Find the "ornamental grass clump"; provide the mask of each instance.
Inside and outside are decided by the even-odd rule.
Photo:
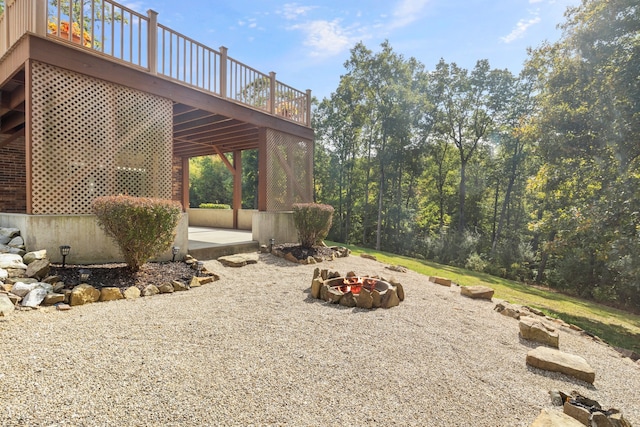
[[[179,202],[162,199],[125,196],[120,195],[99,197],[94,200],[92,207],[97,217],[99,226],[114,240],[119,247],[129,268],[134,271],[138,271],[142,265],[150,259],[169,249],[175,238],[175,231],[183,208]]]
[[[334,210],[332,206],[324,204],[308,203],[293,204],[293,210],[294,222],[297,230],[301,245],[306,248],[310,248],[322,242],[329,232],[332,222],[332,218]]]

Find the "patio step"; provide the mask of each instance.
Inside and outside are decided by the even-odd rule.
[[[190,255],[199,260],[209,260],[216,259],[222,256],[230,255],[240,253],[244,253],[255,252],[259,250],[259,241],[251,241],[249,242],[217,244],[211,244],[211,246],[207,246],[194,248],[190,248],[188,252]]]

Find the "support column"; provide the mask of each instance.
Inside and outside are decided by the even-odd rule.
[[[258,155],[258,211],[267,211],[267,128],[259,128]]]
[[[234,152],[233,159],[234,175],[233,202],[233,228],[238,230],[238,212],[242,207],[242,152],[238,150]]]
[[[182,199],[183,211],[186,212],[189,207],[189,158],[183,156],[182,161]]]
[[[26,192],[26,214],[33,215],[33,201],[32,194],[33,190],[32,181],[32,155],[33,113],[32,108],[33,84],[32,61],[28,59],[25,65],[25,152]]]

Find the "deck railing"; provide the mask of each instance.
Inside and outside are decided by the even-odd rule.
[[[228,56],[226,47],[220,47],[219,51],[208,47],[159,23],[156,12],[149,10],[146,16],[110,0],[6,0],[4,15],[0,15],[0,58],[24,34],[29,32],[71,44],[79,48],[108,57],[153,74],[162,76],[208,92],[220,97],[249,106],[303,125],[310,126],[310,91],[302,92],[276,80],[276,73],[265,74]]]

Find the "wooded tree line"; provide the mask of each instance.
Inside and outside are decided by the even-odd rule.
[[[431,71],[414,58],[405,58],[385,42],[378,53],[359,43],[352,50],[337,89],[317,106],[314,117],[316,134],[315,171],[316,201],[335,206],[334,224],[328,239],[464,266],[515,279],[534,281],[590,298],[640,309],[640,38],[640,8],[635,0],[584,0],[580,6],[567,9],[561,40],[532,49],[520,75],[490,67],[488,60],[479,60],[471,71],[442,60]]]

